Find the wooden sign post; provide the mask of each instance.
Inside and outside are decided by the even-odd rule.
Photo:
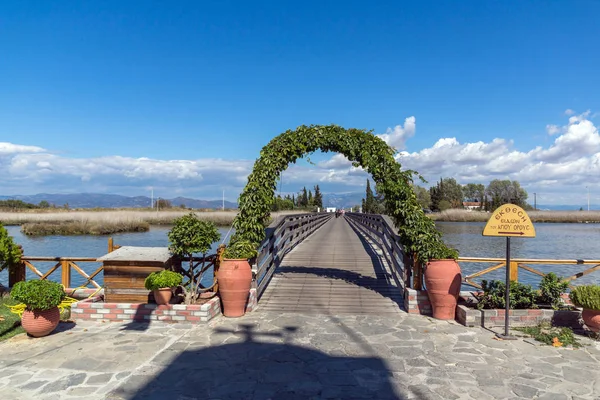
[[[505,326],[504,335],[497,335],[503,339],[516,339],[509,335],[510,286],[510,241],[511,237],[535,238],[535,229],[527,213],[519,206],[512,204],[504,204],[495,210],[489,219],[483,231],[483,236],[506,237],[506,281],[505,304]]]

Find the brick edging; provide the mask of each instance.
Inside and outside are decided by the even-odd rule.
[[[432,310],[428,295],[426,290],[418,290],[407,288],[405,288],[404,293],[404,307],[406,311],[410,314],[432,315]]]
[[[537,325],[543,321],[550,321],[557,326],[565,326],[575,328],[581,327],[579,321],[581,312],[577,310],[528,309],[517,310],[509,310],[509,324],[512,326],[533,326]],[[463,325],[470,327],[477,326],[488,328],[500,326],[504,326],[505,322],[505,310],[501,309],[487,309],[481,310],[468,307],[464,305],[457,305],[456,320]]]

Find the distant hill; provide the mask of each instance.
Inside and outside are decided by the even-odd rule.
[[[363,192],[351,192],[347,193],[342,193],[338,194],[334,193],[323,193],[323,207],[349,208],[357,205],[361,205],[364,194]]]
[[[132,197],[110,194],[83,193],[75,194],[54,194],[40,193],[42,194],[30,195],[0,196],[0,200],[5,200],[10,199],[21,200],[28,203],[37,204],[44,200],[51,204],[61,207],[65,204],[68,204],[70,208],[139,208],[150,207],[151,202],[151,198],[146,196],[138,196]],[[192,208],[221,209],[223,204],[221,200],[203,200],[181,197],[177,197],[169,200],[173,206],[177,207],[183,204],[187,207]],[[225,208],[237,208],[237,204],[229,201],[225,201]]]

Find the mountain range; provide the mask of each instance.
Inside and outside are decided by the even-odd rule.
[[[51,204],[60,207],[68,204],[70,208],[141,208],[150,207],[152,202],[152,198],[145,196],[137,196],[131,197],[112,194],[83,193],[75,194],[52,194],[43,193],[39,194],[31,195],[0,196],[0,200],[14,199],[34,204],[38,204],[42,201],[46,201]],[[183,197],[168,199],[172,206],[177,207],[184,205],[189,208],[202,209],[219,209],[223,207],[223,200],[202,200]],[[230,209],[237,208],[237,204],[229,201],[224,201],[224,207]]]
[[[41,193],[33,195],[0,196],[0,200],[13,199],[35,204],[45,201],[58,207],[68,204],[70,208],[143,208],[150,207],[152,199],[146,196],[136,196],[132,197],[113,194],[81,193],[77,194],[53,194]],[[323,207],[349,208],[361,204],[364,192],[348,192],[346,193],[323,193]],[[174,208],[183,205],[190,208],[201,209],[221,209],[223,205],[223,200],[205,200],[182,197],[168,199]],[[549,205],[537,204],[538,210],[560,210],[565,211],[572,210],[587,209],[587,205]],[[237,203],[225,201],[224,206],[228,209],[237,209]],[[600,205],[590,204],[590,210],[600,210]]]

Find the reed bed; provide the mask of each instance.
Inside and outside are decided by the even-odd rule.
[[[0,224],[5,225],[21,225],[23,233],[30,235],[47,235],[110,234],[120,232],[134,232],[147,231],[151,225],[172,225],[174,220],[179,217],[187,214],[191,211],[185,210],[154,211],[148,210],[130,210],[76,211],[40,212],[0,212]],[[220,227],[226,227],[231,226],[238,211],[194,211],[199,219],[209,221]],[[295,211],[284,211],[272,213],[272,218],[277,218],[285,215],[301,213],[296,209]]]
[[[25,235],[32,236],[61,235],[107,235],[116,233],[131,232],[144,232],[149,231],[150,227],[149,223],[142,221],[124,221],[111,223],[101,222],[77,221],[71,221],[67,222],[48,222],[26,223],[22,225],[21,230]]]
[[[527,211],[528,215],[533,222],[564,223],[600,223],[600,211]],[[459,209],[450,209],[443,212],[428,214],[434,221],[463,222],[487,222],[492,213],[477,211],[471,211]]]

